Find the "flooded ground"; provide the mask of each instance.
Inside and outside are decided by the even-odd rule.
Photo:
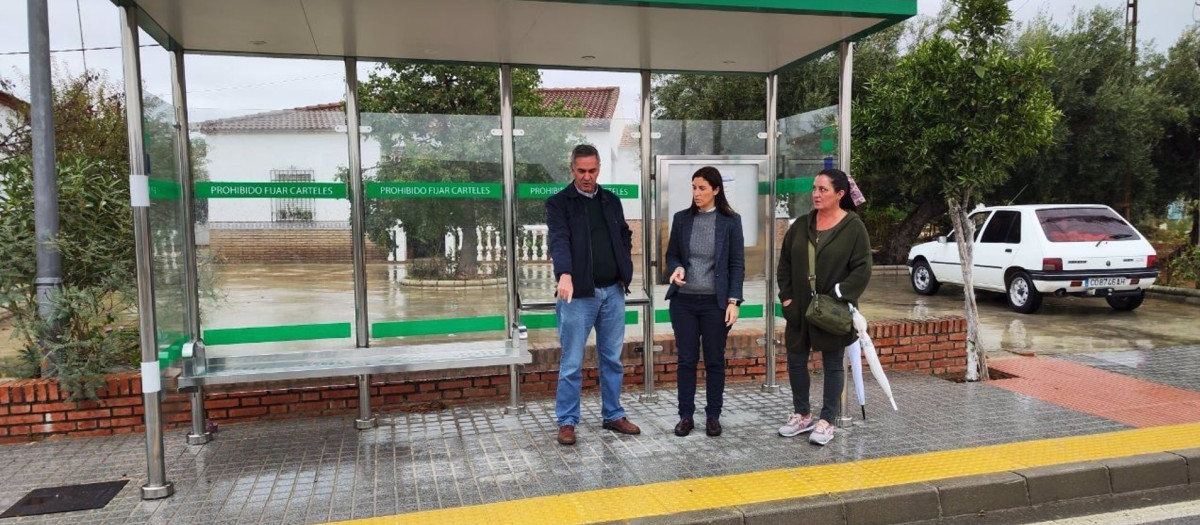
[[[1103,299],[1047,298],[1043,310],[1029,316],[1010,311],[1001,294],[979,293],[983,341],[988,350],[1022,353],[1054,354],[1152,348],[1200,343],[1200,329],[1194,321],[1200,317],[1200,306],[1150,298],[1138,311],[1114,312]],[[231,327],[330,322],[353,322],[353,287],[350,267],[337,265],[304,265],[253,267],[227,265],[219,271],[218,286],[223,300],[206,302],[202,309],[208,327]],[[502,315],[505,309],[504,286],[454,289],[409,287],[398,284],[403,271],[400,265],[372,265],[368,282],[369,311],[371,322]],[[946,285],[938,296],[923,297],[911,292],[906,275],[875,275],[861,305],[869,319],[910,318],[963,314],[962,288]],[[521,290],[524,301],[550,301],[553,288],[549,265],[529,265],[522,270]],[[762,281],[746,283],[747,303],[763,303],[764,293]],[[534,330],[533,340],[555,340],[554,330]],[[288,343],[291,348],[328,346],[327,342]],[[627,327],[629,338],[640,339],[640,324]],[[762,326],[762,319],[743,319],[741,326]],[[485,334],[481,336],[451,335],[439,339],[497,337]],[[658,324],[655,331],[670,331],[669,324]],[[640,290],[640,279],[632,288]],[[667,305],[660,300],[658,309]]]
[[[1113,312],[1102,299],[1048,297],[1041,312],[1025,315],[1010,311],[1002,295],[983,292],[979,296],[983,341],[989,351],[1044,354],[1085,353],[1200,344],[1200,306],[1152,298],[1134,312]],[[223,265],[216,268],[214,292],[201,303],[204,329],[354,322],[353,273],[349,265]],[[370,265],[368,273],[368,309],[371,322],[497,316],[505,311],[505,289],[503,285],[469,288],[425,288],[400,285],[400,279],[405,276],[404,265]],[[939,295],[922,298],[911,291],[906,275],[876,275],[862,301],[862,309],[869,319],[910,318],[963,314],[961,288],[945,285]],[[214,355],[353,347],[353,339],[213,346]],[[553,290],[550,266],[526,265],[522,270],[520,291],[525,302],[551,301]],[[373,346],[498,338],[504,335],[495,332],[372,340]],[[0,357],[14,355],[18,345],[9,338],[10,326],[0,320]],[[747,303],[763,303],[765,285],[760,281],[746,283]],[[531,331],[533,341],[552,341],[557,338],[553,329]],[[627,337],[640,341],[640,324],[627,326]],[[744,319],[738,322],[743,327],[763,326],[762,319]],[[656,333],[670,331],[670,324],[657,324]],[[640,278],[632,287],[639,296]],[[659,299],[659,310],[667,305]]]

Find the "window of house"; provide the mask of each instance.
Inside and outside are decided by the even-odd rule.
[[[314,199],[272,199],[272,219],[277,222],[308,222],[313,221],[315,216],[314,207]],[[300,183],[314,181],[314,172],[310,170],[288,169],[284,170],[271,170],[271,182]]]

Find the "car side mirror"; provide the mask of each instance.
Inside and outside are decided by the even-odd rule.
[[[943,244],[947,243],[947,237],[945,236],[941,236],[937,237],[937,242],[941,244]]]

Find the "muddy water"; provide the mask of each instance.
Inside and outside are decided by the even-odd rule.
[[[1031,315],[1016,314],[1007,307],[1002,295],[983,292],[979,295],[983,342],[988,351],[1049,354],[1142,349],[1200,343],[1200,306],[1151,298],[1135,312],[1115,312],[1101,299],[1047,297],[1043,310]],[[202,317],[205,328],[232,328],[321,323],[354,323],[353,274],[349,265],[224,265],[217,268],[215,297],[202,300]],[[505,308],[505,286],[454,289],[401,286],[398,281],[405,276],[403,265],[372,265],[368,267],[368,308],[371,322],[503,315]],[[962,289],[947,285],[934,297],[921,297],[912,292],[904,275],[875,275],[861,306],[868,319],[962,315]],[[353,340],[328,340],[213,347],[215,355],[353,347]],[[524,301],[550,301],[553,288],[549,265],[527,265],[522,272],[521,290]],[[376,345],[440,342],[503,337],[498,332],[372,341]],[[5,322],[0,321],[0,357],[17,352]],[[746,283],[747,302],[762,303],[764,294],[762,281]],[[531,331],[532,341],[552,341],[557,338],[554,330]],[[641,325],[627,326],[627,338],[641,340]],[[746,327],[762,326],[762,319],[743,319],[738,325]],[[656,332],[670,331],[670,324],[658,324]],[[640,289],[640,278],[632,288]],[[667,305],[659,299],[658,309]]]

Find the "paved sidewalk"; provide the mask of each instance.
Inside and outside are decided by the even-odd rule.
[[[681,480],[695,480],[805,466],[829,465],[991,445],[1097,434],[1129,429],[1126,425],[990,385],[955,383],[924,375],[894,372],[890,375],[901,412],[892,412],[874,384],[868,384],[868,419],[840,432],[831,445],[820,449],[799,438],[781,438],[774,433],[790,411],[790,391],[762,394],[756,384],[730,384],[726,396],[723,437],[711,438],[698,431],[683,439],[670,433],[676,419],[673,390],[662,391],[663,402],[643,405],[628,393],[624,401],[632,419],[644,428],[641,436],[619,436],[601,429],[596,396],[586,397],[578,445],[566,448],[556,443],[552,400],[533,400],[526,415],[507,417],[495,406],[457,407],[436,412],[382,414],[380,428],[364,432],[354,431],[352,416],[223,426],[213,442],[203,447],[186,447],[183,430],[166,433],[168,478],[177,485],[175,497],[143,503],[138,490],[145,476],[144,443],[142,435],[74,439],[0,447],[0,508],[6,508],[34,488],[128,478],[133,481],[103,510],[4,520],[0,523],[92,523],[120,525],[144,523],[299,524],[385,516]],[[1200,388],[1200,374],[1180,377],[1176,368],[1165,366],[1130,367],[1100,359],[1112,372],[1149,379],[1164,373],[1193,392]],[[1159,356],[1194,360],[1198,348],[1182,348],[1144,355],[1137,363],[1158,363]],[[820,378],[811,389],[819,404]]]

